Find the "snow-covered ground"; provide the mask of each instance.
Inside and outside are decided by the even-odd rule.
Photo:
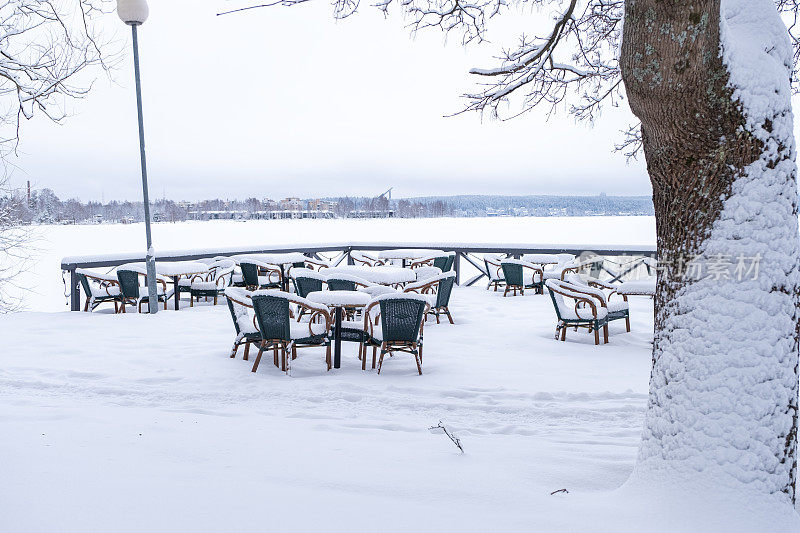
[[[566,343],[554,340],[555,315],[547,295],[505,298],[481,285],[455,289],[451,304],[456,323],[426,326],[424,374],[418,377],[413,359],[400,355],[385,362],[382,374],[361,371],[354,344],[344,343],[342,368],[326,372],[323,349],[302,349],[289,377],[271,365],[269,356],[254,375],[248,362],[227,357],[235,334],[226,306],[205,305],[149,315],[108,313],[26,312],[0,317],[0,480],[0,531],[240,531],[244,530],[325,531],[600,531],[685,531],[685,517],[660,515],[651,498],[638,501],[636,492],[614,492],[632,471],[641,433],[651,361],[652,303],[644,298],[631,299],[632,332],[614,322],[609,345],[594,346],[591,334],[569,331]],[[155,240],[161,249],[332,240],[420,240],[652,244],[652,219],[594,219],[462,219],[423,221],[227,222],[156,225]],[[41,288],[28,304],[38,310],[64,310],[58,265],[61,255],[136,250],[142,226],[44,227],[37,271],[26,278]],[[725,524],[725,531],[774,531],[783,525],[746,512]],[[440,421],[455,432],[467,452],[462,455],[445,436],[427,431]],[[709,532],[721,524],[701,524]]]
[[[475,287],[455,290],[452,308],[457,323],[426,327],[424,374],[418,377],[413,359],[399,356],[387,361],[381,374],[360,370],[355,344],[344,344],[342,369],[325,372],[323,349],[302,349],[289,377],[265,361],[254,375],[248,362],[227,357],[235,333],[226,306],[204,306],[148,315],[95,313],[23,313],[0,318],[4,346],[0,374],[0,417],[4,428],[0,446],[0,521],[6,531],[201,531],[242,530],[268,524],[278,530],[403,530],[408,529],[521,530],[543,521],[542,511],[562,497],[548,494],[563,487],[577,494],[618,488],[631,471],[640,433],[649,372],[652,307],[648,300],[634,301],[632,333],[624,333],[624,325],[613,325],[610,345],[594,346],[591,335],[570,332],[566,344],[553,339],[554,315],[548,296],[534,295],[503,299],[499,294]],[[427,429],[441,420],[455,431],[467,451],[462,456],[444,435],[432,435]]]

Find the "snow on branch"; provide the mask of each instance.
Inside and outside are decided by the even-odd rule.
[[[464,94],[469,103],[462,111],[489,111],[498,118],[500,104],[509,101],[512,94],[522,93],[522,109],[511,113],[512,118],[541,105],[549,106],[550,112],[572,95],[579,95],[569,110],[577,119],[594,121],[602,104],[609,101],[614,104],[623,97],[618,61],[618,51],[622,28],[623,0],[591,0],[579,12],[577,0],[559,3],[561,10],[554,16],[551,30],[545,36],[529,38],[523,35],[516,48],[504,51],[498,58],[500,65],[492,68],[474,68],[469,73],[492,80],[481,84],[483,88],[480,92]]]
[[[58,122],[66,116],[63,103],[69,98],[82,98],[89,90],[91,83],[80,79],[79,75],[89,67],[96,65],[109,68],[108,60],[116,58],[113,54],[106,56],[101,50],[106,43],[101,43],[93,24],[99,16],[112,10],[114,5],[110,0],[7,0],[0,2],[0,97],[5,102],[0,117],[0,152],[6,147],[16,148],[22,120],[31,120],[37,111],[51,120]]]
[[[461,444],[460,439],[455,436],[440,420],[436,426],[429,427],[429,431],[434,434],[441,433],[445,434],[453,443],[460,451],[463,455],[464,450]]]

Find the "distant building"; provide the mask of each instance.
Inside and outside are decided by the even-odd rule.
[[[231,210],[223,211],[215,210],[199,211],[196,210],[187,212],[187,218],[190,220],[236,220],[249,218],[249,214],[248,211],[242,210]]]
[[[299,198],[293,197],[289,197],[280,201],[278,206],[281,210],[290,211],[299,211],[303,209],[303,205]]]
[[[337,205],[337,202],[333,202],[321,199],[315,199],[313,200],[309,200],[307,206],[309,211],[334,211]]]

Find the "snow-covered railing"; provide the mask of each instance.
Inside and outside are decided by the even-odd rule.
[[[339,261],[346,259],[350,263],[349,253],[354,250],[376,251],[394,249],[434,249],[455,252],[454,270],[457,276],[457,283],[461,284],[462,259],[477,269],[478,274],[464,284],[471,285],[486,275],[480,259],[469,254],[498,253],[518,257],[524,254],[546,254],[569,253],[577,256],[589,252],[602,256],[625,256],[656,257],[656,246],[638,245],[603,245],[577,244],[495,243],[433,242],[414,241],[410,242],[356,242],[267,245],[260,247],[230,247],[156,252],[156,261],[188,261],[231,255],[299,252],[312,257],[319,253],[336,252],[340,254]],[[76,270],[82,268],[116,267],[126,263],[145,261],[144,253],[139,252],[102,254],[63,257],[60,268],[70,274],[70,306],[73,311],[80,310],[79,282]]]

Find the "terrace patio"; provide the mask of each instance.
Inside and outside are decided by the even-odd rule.
[[[6,349],[0,379],[0,412],[5,428],[0,454],[15,457],[0,469],[6,482],[0,489],[10,531],[25,521],[39,530],[104,523],[120,531],[170,527],[206,531],[260,526],[266,518],[277,529],[312,527],[338,529],[331,519],[348,516],[348,531],[379,523],[382,530],[402,530],[420,524],[466,530],[513,529],[532,523],[530,514],[541,506],[566,505],[553,491],[564,488],[577,495],[616,488],[626,479],[634,463],[646,400],[652,333],[652,302],[647,299],[631,299],[632,332],[624,333],[624,324],[611,324],[611,344],[594,346],[590,334],[572,333],[565,344],[554,339],[555,314],[547,294],[510,298],[477,286],[454,288],[451,307],[457,324],[425,325],[425,373],[418,377],[412,357],[398,356],[387,362],[381,375],[361,370],[354,344],[345,344],[341,368],[327,373],[321,347],[301,350],[289,377],[269,364],[253,375],[246,361],[228,358],[233,331],[226,306],[201,305],[151,316],[108,312],[10,315],[0,326]],[[440,420],[462,440],[464,455],[443,435],[427,431]],[[550,527],[570,528],[570,513],[552,513]]]

